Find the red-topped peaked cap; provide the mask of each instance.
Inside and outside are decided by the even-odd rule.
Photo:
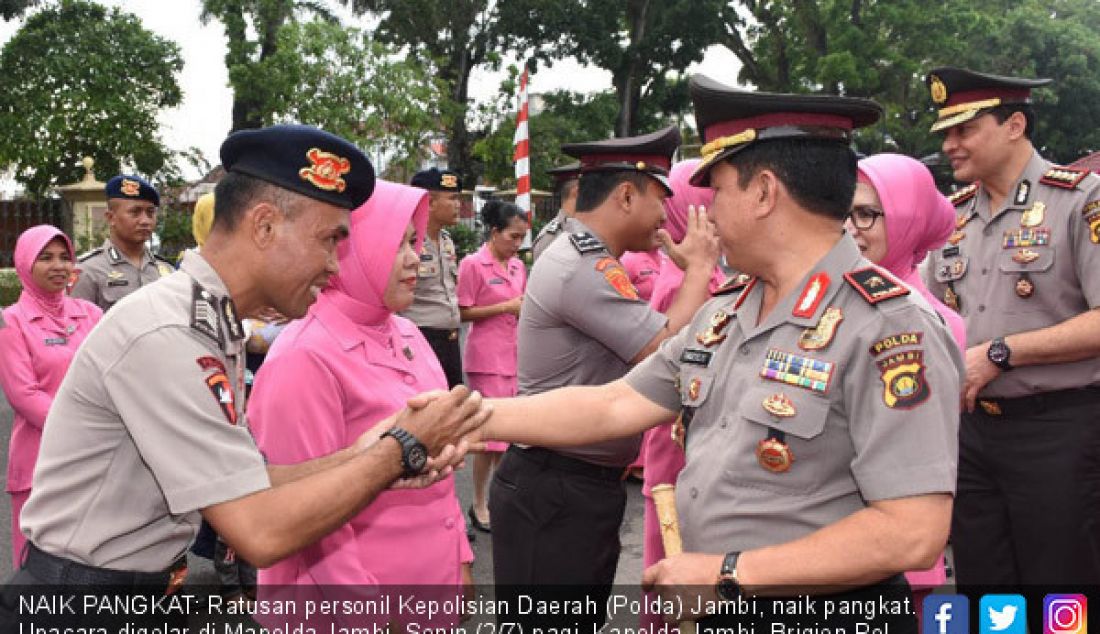
[[[680,131],[677,126],[671,126],[645,135],[579,143],[562,144],[561,151],[579,160],[581,176],[587,173],[602,171],[634,171],[643,173],[655,180],[672,196],[672,191],[666,178],[672,162],[672,155],[682,142]]]
[[[702,160],[690,180],[693,186],[709,186],[709,171],[720,161],[757,143],[781,139],[811,138],[837,141],[846,145],[850,143],[852,130],[877,122],[882,113],[882,107],[872,100],[828,95],[803,95],[746,91],[722,84],[702,74],[691,77],[689,87],[697,122],[704,144],[701,150]]]
[[[1018,78],[988,74],[954,67],[940,67],[930,71],[926,78],[932,100],[939,109],[937,121],[931,127],[932,132],[941,131],[972,119],[991,108],[1006,104],[1029,103],[1032,89],[1050,84],[1052,79],[1036,79]]]

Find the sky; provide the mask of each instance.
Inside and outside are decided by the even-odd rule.
[[[101,4],[118,7],[137,16],[147,29],[179,44],[185,64],[178,79],[183,92],[182,105],[161,112],[162,136],[169,148],[179,151],[196,145],[212,164],[217,164],[218,148],[230,129],[232,96],[224,61],[226,43],[223,29],[217,20],[204,25],[199,21],[200,0],[100,0]],[[531,75],[529,90],[532,94],[564,89],[588,93],[611,89],[611,75],[607,71],[582,65],[571,59],[556,62],[552,67],[541,67],[538,73]],[[716,46],[708,49],[702,62],[691,69],[731,84],[736,83],[736,71],[740,65],[736,57],[723,47]],[[474,99],[491,96],[497,92],[504,73],[478,69],[471,76],[470,93]],[[7,42],[18,29],[20,21],[0,22],[0,45]],[[364,19],[354,17],[345,11],[338,11],[346,24],[365,27]],[[197,172],[186,175],[197,178]]]

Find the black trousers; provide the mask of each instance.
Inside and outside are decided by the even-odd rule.
[[[978,408],[974,413],[961,415],[958,486],[952,521],[952,539],[959,586],[1000,586],[1077,584],[1100,585],[1100,524],[1097,517],[1100,505],[1100,390],[1083,393],[1060,393],[1040,408],[1028,408],[1015,415],[1008,406],[1001,416],[990,415]]]
[[[626,493],[621,479],[622,469],[601,467],[538,448],[526,450],[513,446],[507,451],[492,480],[488,504],[493,519],[493,564],[497,598],[517,603],[522,597],[583,601],[596,607],[569,614],[520,617],[524,625],[547,627],[579,627],[588,632],[603,624],[620,552],[619,532],[626,504]],[[502,619],[514,621],[517,610]]]
[[[458,333],[458,329],[440,329],[420,327],[422,333],[439,360],[447,379],[448,387],[452,388],[463,383],[463,375],[461,355]]]

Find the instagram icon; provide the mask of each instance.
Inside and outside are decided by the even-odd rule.
[[[1048,594],[1044,599],[1043,606],[1044,628],[1044,634],[1087,634],[1087,600],[1085,596],[1080,594]]]

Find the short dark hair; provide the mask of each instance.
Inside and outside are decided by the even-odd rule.
[[[258,178],[237,172],[229,172],[215,187],[215,205],[213,226],[230,231],[235,229],[243,213],[250,205],[260,202],[269,202],[280,208],[289,218],[296,214],[299,208],[299,204],[305,197]]]
[[[831,140],[806,138],[766,140],[753,145],[726,160],[738,170],[739,186],[744,189],[762,169],[769,169],[782,181],[797,203],[809,211],[842,221],[849,212],[856,186],[857,162],[854,152],[847,145]]]
[[[485,230],[486,238],[494,228],[500,231],[504,231],[511,222],[513,218],[519,217],[526,222],[527,218],[522,209],[513,203],[496,199],[488,201],[482,208],[480,214]]]
[[[582,174],[579,180],[576,207],[576,212],[587,212],[593,210],[605,201],[615,187],[624,182],[630,182],[642,192],[646,191],[647,183],[651,178],[639,172],[623,170],[611,170],[607,171],[595,171]]]
[[[999,124],[1002,124],[1012,115],[1017,112],[1023,113],[1026,122],[1024,134],[1029,141],[1032,140],[1036,122],[1036,116],[1033,108],[1030,104],[1022,103],[1016,103],[997,106],[989,110],[989,114],[993,115]]]

